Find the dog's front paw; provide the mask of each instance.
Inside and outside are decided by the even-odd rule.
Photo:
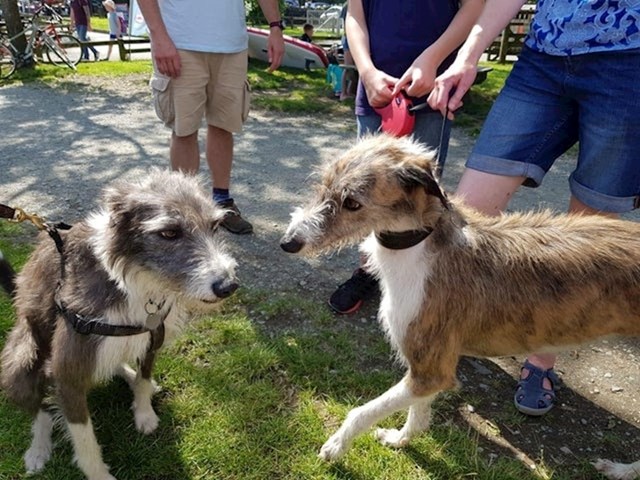
[[[397,448],[401,448],[406,446],[409,442],[410,438],[401,431],[396,429],[388,429],[378,428],[374,435],[377,440],[383,445],[392,447]]]
[[[342,439],[342,436],[336,433],[327,440],[320,450],[319,457],[327,461],[334,461],[338,460],[345,454],[349,447],[349,444]]]
[[[640,477],[640,462],[636,462],[636,464],[626,464],[618,463],[603,459],[598,459],[593,465],[598,471],[610,480],[633,480]]]
[[[136,429],[140,432],[146,435],[153,433],[157,428],[160,420],[152,408],[147,410],[136,410],[134,414],[135,420]]]
[[[38,445],[36,446],[32,445],[25,454],[24,459],[27,474],[33,474],[42,470],[50,458],[51,454],[51,444],[47,445]]]

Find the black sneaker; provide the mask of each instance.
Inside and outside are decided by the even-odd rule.
[[[357,268],[354,272],[351,278],[339,286],[337,290],[332,294],[329,300],[330,307],[336,312],[340,314],[350,314],[359,310],[365,300],[372,298],[378,291],[378,282],[375,277],[361,268]]]
[[[252,224],[242,218],[239,210],[232,199],[229,199],[222,202],[218,203],[219,206],[225,209],[229,210],[221,223],[222,227],[235,234],[250,234],[253,230]]]

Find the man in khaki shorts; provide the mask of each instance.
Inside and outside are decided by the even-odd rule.
[[[159,117],[172,131],[170,155],[172,169],[193,173],[199,171],[200,159],[198,132],[204,116],[207,123],[206,156],[212,179],[214,201],[229,211],[222,224],[229,231],[239,234],[252,233],[252,225],[242,217],[229,192],[230,179],[233,156],[233,133],[240,132],[249,112],[249,89],[247,81],[247,55],[248,35],[245,22],[244,0],[139,0],[140,7],[150,32],[154,73],[151,83],[156,111]],[[284,54],[284,45],[278,0],[257,0],[269,24],[268,50],[270,61],[270,72],[278,68]]]

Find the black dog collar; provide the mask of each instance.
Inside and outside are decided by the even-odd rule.
[[[416,245],[428,237],[433,232],[433,228],[426,228],[421,230],[415,230],[399,232],[376,232],[375,237],[380,245],[388,249],[397,250],[407,249]]]
[[[69,310],[63,301],[57,301],[57,307],[59,312],[76,332],[83,335],[88,335],[92,334],[104,336],[126,336],[137,335],[151,331],[145,326],[121,325],[114,325],[87,318],[84,316]]]

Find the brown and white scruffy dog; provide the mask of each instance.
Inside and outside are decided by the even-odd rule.
[[[400,448],[429,426],[431,403],[438,392],[456,386],[456,366],[461,355],[488,357],[558,349],[608,335],[640,335],[640,224],[594,216],[553,215],[549,213],[507,214],[491,218],[464,207],[459,199],[447,199],[434,176],[433,154],[412,141],[380,135],[364,139],[323,169],[315,198],[306,207],[297,209],[280,244],[286,252],[315,254],[367,238],[361,246],[369,260],[369,267],[379,278],[382,292],[379,319],[399,359],[409,368],[403,380],[379,397],[351,411],[338,431],[323,445],[319,455],[326,460],[336,460],[346,452],[355,437],[395,411],[408,409],[408,417],[403,429],[378,429],[375,436],[384,444]],[[596,466],[611,479],[633,479],[640,471],[640,461],[628,466],[600,460]]]
[[[150,375],[156,350],[162,339],[175,337],[195,315],[209,313],[219,300],[230,295],[237,287],[234,271],[236,263],[226,250],[215,232],[226,211],[215,206],[196,178],[176,172],[153,170],[138,180],[116,182],[105,190],[100,209],[62,235],[64,247],[64,275],[61,268],[61,257],[53,241],[45,233],[16,281],[14,295],[17,323],[9,335],[1,357],[1,385],[8,398],[35,415],[32,444],[24,456],[27,472],[36,472],[43,468],[51,453],[53,420],[50,403],[62,414],[71,437],[78,466],[90,480],[114,480],[101,457],[101,450],[94,434],[87,404],[87,393],[93,385],[119,374],[127,380],[134,393],[133,409],[137,431],[148,435],[158,427],[158,418],[150,403],[155,388]],[[124,336],[110,336],[78,333],[71,324],[78,319],[86,323],[97,322],[108,329],[147,328],[154,331]],[[128,365],[138,363],[137,373]],[[4,261],[2,271],[10,271]]]

